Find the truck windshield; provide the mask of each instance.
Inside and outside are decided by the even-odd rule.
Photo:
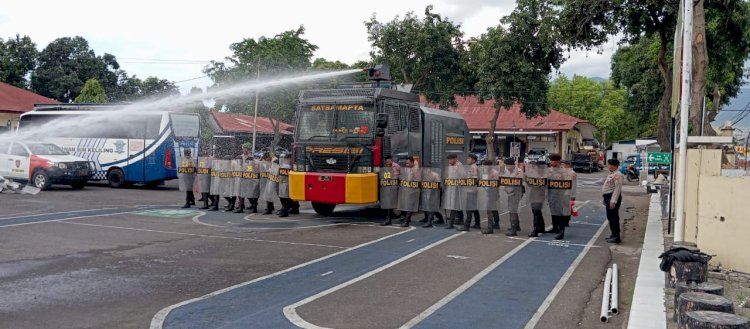
[[[372,138],[373,134],[374,111],[370,110],[352,111],[312,111],[305,109],[300,112],[297,130],[297,140],[303,141],[326,140],[332,140],[341,141],[353,139],[365,139]]]
[[[32,154],[39,155],[68,155],[69,153],[64,150],[56,145],[47,143],[31,143],[27,145],[30,150]]]

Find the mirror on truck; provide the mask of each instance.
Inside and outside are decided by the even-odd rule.
[[[388,115],[385,113],[379,113],[377,117],[377,128],[385,129],[388,125]]]

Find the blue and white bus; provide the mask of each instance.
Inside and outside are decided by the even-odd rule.
[[[177,178],[176,164],[181,161],[185,149],[191,149],[192,157],[197,159],[198,153],[200,130],[199,116],[194,113],[159,111],[140,112],[123,110],[123,105],[58,104],[50,105],[36,104],[34,110],[21,115],[17,133],[25,138],[54,143],[70,153],[93,162],[97,168],[92,180],[107,180],[112,187],[120,187],[138,183],[153,187],[160,185],[165,181]]]

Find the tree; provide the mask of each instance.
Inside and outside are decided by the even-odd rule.
[[[56,39],[41,51],[38,58],[38,66],[31,76],[31,86],[34,91],[42,95],[64,102],[72,102],[80,93],[85,81],[94,77],[100,82],[106,93],[117,94],[119,65],[114,55],[108,54],[97,56],[84,38],[79,36],[74,38],[67,37]]]
[[[559,68],[563,60],[559,34],[555,26],[556,12],[554,8],[549,2],[542,0],[518,0],[516,9],[509,15],[503,18],[500,22],[509,26],[507,31],[500,26],[490,28],[473,47],[478,47],[470,51],[478,57],[476,90],[480,101],[494,100],[494,113],[490,121],[490,128],[487,138],[488,149],[488,157],[494,158],[494,131],[501,108],[510,108],[515,102],[521,106],[521,110],[528,117],[547,114],[547,93],[549,86],[549,76],[553,68]]]
[[[75,102],[78,103],[92,103],[96,104],[107,103],[108,101],[106,94],[104,89],[97,79],[91,79],[87,80],[79,95],[76,97]]]
[[[591,122],[598,128],[601,140],[604,144],[608,140],[618,140],[635,136],[625,112],[627,91],[622,88],[615,88],[609,80],[600,82],[580,76],[574,76],[571,80],[564,76],[559,76],[550,86],[548,93],[548,103],[550,107],[556,110]]]
[[[38,53],[36,46],[28,36],[21,37],[17,34],[14,38],[9,39],[4,42],[0,38],[0,81],[2,81],[20,88],[29,88],[29,83],[27,76],[33,70],[36,64],[36,60]]]
[[[370,55],[375,63],[388,63],[395,83],[413,84],[413,89],[426,97],[428,101],[436,103],[443,109],[455,105],[454,91],[466,89],[462,75],[464,69],[465,49],[461,40],[463,34],[459,25],[433,12],[433,6],[426,6],[425,17],[421,20],[412,12],[407,13],[402,20],[398,17],[387,23],[380,23],[375,15],[365,23],[373,50]]]
[[[172,82],[168,80],[164,79],[160,79],[157,77],[151,76],[142,81],[141,97],[159,97],[174,96],[179,95],[179,88]]]
[[[658,123],[658,117],[663,114],[661,106],[664,99],[664,82],[657,59],[661,52],[660,40],[656,36],[642,37],[633,44],[621,47],[612,57],[612,64],[611,79],[615,87],[623,87],[627,90],[626,103],[626,109],[630,118],[635,124],[633,128],[635,137],[653,136],[653,133],[657,131]],[[667,120],[671,122],[671,118],[667,112]],[[672,144],[668,142],[666,150]],[[665,57],[665,61],[672,61]],[[671,91],[667,94],[671,97]]]
[[[266,79],[296,73],[309,71],[311,64],[311,60],[314,52],[318,47],[303,37],[305,30],[301,25],[298,29],[283,32],[271,38],[261,37],[257,40],[250,38],[230,45],[233,55],[225,59],[229,64],[213,61],[203,70],[214,82],[214,89],[227,85],[255,79],[259,75]],[[295,111],[300,86],[280,86],[257,93],[259,104],[258,111],[259,116],[270,117],[275,133],[274,139],[271,146],[273,150],[281,137],[279,127],[280,121],[291,121]],[[241,99],[217,99],[217,107],[233,112],[252,114],[254,109],[255,94]]]

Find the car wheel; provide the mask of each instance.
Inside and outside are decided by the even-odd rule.
[[[125,182],[124,172],[119,168],[114,168],[116,169],[112,169],[108,174],[107,177],[110,187],[115,188],[120,188],[124,186]]]
[[[32,185],[44,191],[44,190],[48,190],[51,185],[51,182],[47,174],[42,170],[37,170],[32,176]]]
[[[313,210],[319,215],[324,216],[331,216],[336,206],[335,204],[317,203],[313,202],[312,205]]]
[[[86,182],[84,181],[80,182],[76,182],[71,184],[71,187],[74,189],[78,190],[82,189],[86,186]]]

